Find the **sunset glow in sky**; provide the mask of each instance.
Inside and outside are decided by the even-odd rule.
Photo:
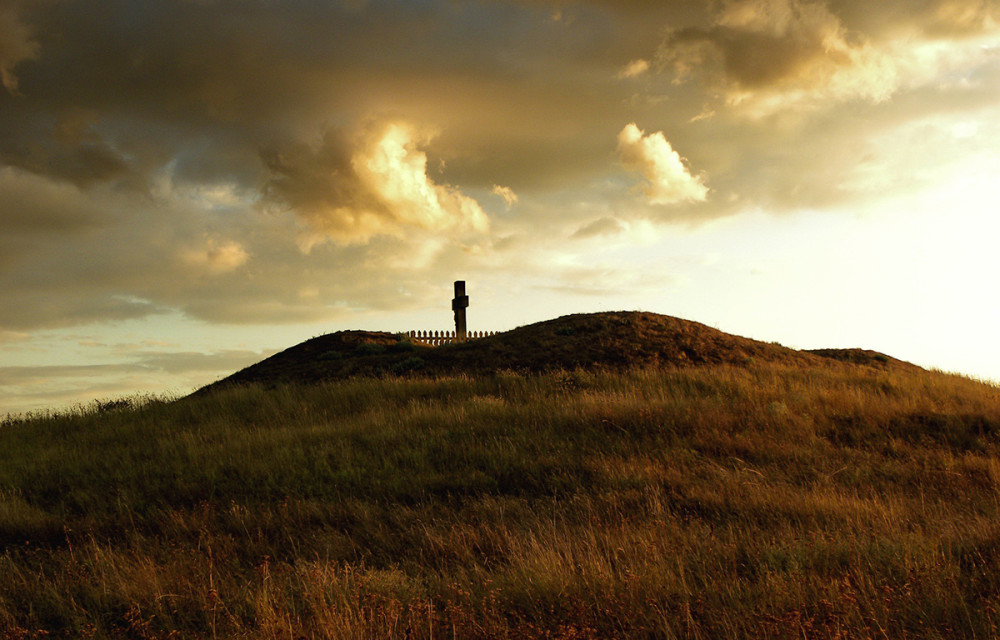
[[[638,309],[699,321],[728,332],[798,348],[855,347],[874,349],[920,365],[1000,381],[1000,217],[1000,0],[469,0],[0,0],[0,415],[140,393],[181,395],[312,336],[343,329],[448,329],[453,279],[467,281],[469,330],[501,330],[570,313]]]

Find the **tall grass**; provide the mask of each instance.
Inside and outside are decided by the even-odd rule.
[[[996,638],[1000,601],[1000,389],[942,373],[835,367],[718,367],[672,371],[649,369],[620,373],[561,372],[542,376],[507,374],[478,378],[356,380],[324,385],[229,389],[205,396],[6,422],[0,434],[0,639],[57,636],[103,638],[594,638],[621,637],[692,638]]]

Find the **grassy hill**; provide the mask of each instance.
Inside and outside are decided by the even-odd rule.
[[[607,312],[571,315],[526,326],[486,338],[435,348],[397,334],[361,331],[343,331],[314,338],[268,358],[208,387],[212,389],[249,383],[312,382],[363,376],[406,375],[488,375],[503,371],[533,373],[560,370],[619,370],[647,366],[675,368],[716,364],[745,365],[756,361],[794,365],[816,365],[820,356],[846,359],[859,350],[827,350],[811,353],[731,335],[696,322],[645,312]],[[868,351],[867,364],[906,364]]]
[[[392,335],[351,332],[316,338],[186,399],[97,405],[73,414],[6,421],[0,428],[0,638],[82,637],[101,638],[987,638],[1000,637],[1000,389],[965,378],[926,371],[868,351],[805,353],[722,334],[701,325],[650,315],[598,314],[551,321],[473,343],[438,349],[405,346]],[[422,364],[393,372],[392,365],[418,356]]]

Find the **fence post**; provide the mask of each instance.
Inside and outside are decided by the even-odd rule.
[[[461,343],[469,340],[473,340],[497,335],[500,332],[484,330],[474,331],[467,332],[463,335],[456,331],[448,330],[409,330],[401,333],[409,338],[423,342],[431,346],[437,346]]]

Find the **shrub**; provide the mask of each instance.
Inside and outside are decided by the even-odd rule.
[[[379,355],[386,352],[386,346],[372,343],[363,343],[356,346],[353,352],[354,355],[361,356]]]
[[[388,351],[393,353],[397,353],[412,352],[416,350],[416,345],[409,341],[403,340],[388,347]]]
[[[411,356],[392,365],[391,370],[397,374],[401,374],[421,368],[424,364],[424,360],[417,356]]]

